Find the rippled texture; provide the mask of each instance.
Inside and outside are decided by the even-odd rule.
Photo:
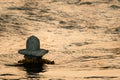
[[[45,0],[2,0],[0,3],[0,12],[1,10],[0,17],[0,80],[6,80],[4,79],[13,80],[27,80],[31,79],[36,80],[36,79],[41,80],[120,80],[120,9],[120,0]],[[21,65],[16,62],[23,59],[25,56],[18,54],[18,49],[26,49],[26,42],[27,38],[32,35],[37,36],[41,41],[41,48],[49,50],[49,53],[44,56],[43,58],[53,61],[54,60],[56,64],[54,65]]]

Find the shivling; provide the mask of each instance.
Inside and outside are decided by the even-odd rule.
[[[20,49],[18,52],[18,53],[23,54],[25,58],[39,58],[43,56],[44,55],[50,51],[43,49],[40,48],[40,43],[39,39],[35,36],[31,36],[29,37],[28,38],[26,44],[26,49]]]

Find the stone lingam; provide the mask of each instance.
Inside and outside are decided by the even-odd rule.
[[[26,45],[26,49],[21,49],[17,52],[20,54],[24,55],[24,59],[19,61],[18,62],[18,63],[27,64],[45,64],[43,63],[48,64],[54,64],[54,61],[46,60],[48,59],[43,59],[42,57],[50,51],[43,49],[40,48],[40,43],[39,39],[35,36],[30,36],[27,40]]]

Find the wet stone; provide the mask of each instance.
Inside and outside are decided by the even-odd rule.
[[[45,64],[43,63],[50,64],[56,64],[54,63],[56,62],[45,59],[42,59],[43,55],[44,55],[49,52],[47,51],[49,50],[41,49],[40,46],[40,40],[35,36],[30,36],[27,40],[26,45],[26,49],[21,49],[17,52],[20,54],[24,55],[24,58],[26,58],[19,61],[18,62],[18,63],[27,64]]]
[[[28,58],[34,57],[33,58],[37,57],[41,57],[47,53],[48,53],[48,50],[42,49],[40,47],[40,40],[35,36],[30,36],[27,40],[26,45],[26,49],[20,49],[18,52],[18,53],[23,54],[25,58],[29,57]]]
[[[38,38],[34,36],[32,36],[28,38],[26,45],[27,50],[31,51],[35,51],[40,49],[40,42]]]

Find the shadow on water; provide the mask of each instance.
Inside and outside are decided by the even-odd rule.
[[[25,64],[23,65],[22,63],[22,65],[27,73],[29,74],[30,73],[35,73],[44,72],[45,69],[44,64]]]
[[[45,72],[45,69],[44,64],[38,64],[40,65],[36,64],[38,65],[34,64],[27,64],[23,65],[24,69],[27,73],[27,78],[29,79],[38,78],[42,77],[37,73],[44,72]]]
[[[45,65],[43,64],[4,64],[7,66],[14,67],[18,67],[18,69],[22,70],[20,71],[25,71],[26,73],[26,78],[29,79],[40,79],[42,77],[37,73],[44,72],[45,72]]]

